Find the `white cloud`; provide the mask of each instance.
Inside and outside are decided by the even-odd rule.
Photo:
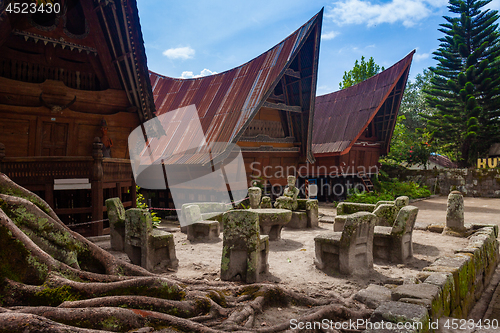
[[[414,56],[414,60],[417,62],[422,60],[427,59],[430,57],[430,53],[416,53]]]
[[[181,78],[185,79],[192,78],[197,78],[210,75],[217,74],[217,72],[209,70],[210,69],[204,69],[199,73],[201,74],[193,75],[195,74],[191,71],[186,71],[182,72],[181,77]]]
[[[180,59],[184,60],[188,59],[193,58],[195,54],[195,50],[188,46],[187,47],[171,48],[164,51],[163,54],[164,55],[171,59]]]
[[[327,33],[322,33],[321,38],[323,40],[329,40],[334,39],[337,35],[338,37],[339,33],[334,31],[331,31]]]
[[[389,2],[381,3],[377,1],[372,2],[368,0],[341,0],[333,3],[333,7],[324,15],[340,25],[351,24],[365,24],[369,26],[385,23],[392,23],[401,22],[404,26],[409,27],[413,26],[419,21],[431,15],[434,9],[447,5],[447,0],[392,0]]]

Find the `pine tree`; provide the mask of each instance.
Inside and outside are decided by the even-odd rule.
[[[362,55],[360,64],[356,59],[353,69],[349,71],[345,71],[343,77],[343,81],[339,85],[340,89],[344,89],[359,83],[384,70],[384,67],[380,67],[379,65],[375,64],[373,57],[370,57],[367,63]]]
[[[484,156],[492,143],[500,140],[500,40],[497,21],[499,17],[496,10],[480,10],[492,0],[449,0],[449,12],[459,15],[454,17],[443,16],[447,23],[441,24],[441,31],[445,36],[439,39],[440,47],[434,54],[434,59],[438,61],[437,67],[429,69],[436,75],[431,79],[432,87],[426,92],[430,95],[427,99],[430,106],[438,110],[432,115],[427,117],[429,129],[434,137],[453,146],[460,157],[459,164],[463,167],[474,164],[475,159],[479,156]]]

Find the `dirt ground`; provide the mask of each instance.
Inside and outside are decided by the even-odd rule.
[[[372,283],[377,284],[391,283],[391,279],[402,279],[415,277],[420,270],[429,265],[439,257],[453,254],[454,250],[464,247],[467,243],[467,239],[443,235],[423,230],[428,224],[444,224],[446,213],[446,197],[435,197],[426,200],[410,203],[420,208],[417,220],[416,229],[413,233],[414,251],[414,258],[404,265],[396,265],[375,259],[373,272],[365,276],[330,276],[317,269],[314,265],[315,252],[314,247],[314,237],[319,234],[333,232],[333,225],[329,223],[320,223],[319,228],[303,230],[283,229],[281,240],[270,242],[269,265],[269,273],[263,277],[263,282],[278,283],[298,291],[303,291],[310,295],[330,293],[346,297]],[[162,227],[174,233],[176,252],[179,263],[178,271],[164,273],[181,278],[188,278],[211,281],[219,281],[222,249],[222,240],[209,243],[191,242],[187,240],[186,234],[182,233],[177,225],[162,223]],[[493,223],[500,224],[500,199],[465,198],[466,214],[465,212],[466,223]],[[329,204],[320,204],[320,215],[335,216],[336,210]],[[98,244],[109,251],[109,241],[103,241]],[[113,253],[127,260],[125,253]]]

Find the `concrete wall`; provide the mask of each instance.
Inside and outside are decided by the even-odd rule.
[[[432,194],[448,195],[453,190],[459,190],[464,196],[483,197],[489,197],[500,198],[500,169],[478,169],[473,168],[469,169],[412,170],[408,170],[396,172],[390,172],[390,175],[404,181],[409,180],[427,185]]]

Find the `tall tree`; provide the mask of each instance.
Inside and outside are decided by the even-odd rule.
[[[434,54],[438,63],[437,67],[429,69],[436,75],[431,79],[432,88],[427,91],[430,96],[426,99],[430,105],[438,110],[431,116],[427,116],[429,129],[434,137],[454,147],[458,154],[460,166],[464,167],[473,164],[477,157],[486,153],[491,143],[500,140],[500,40],[497,21],[499,17],[496,10],[482,9],[492,0],[450,0],[448,8],[451,13],[458,14],[453,17],[444,16],[446,23],[441,24],[440,30],[445,36],[439,39],[440,47]]]
[[[367,63],[362,55],[360,64],[356,59],[353,69],[349,71],[345,71],[343,77],[343,81],[339,85],[340,89],[344,89],[359,83],[384,70],[384,67],[380,67],[379,65],[375,64],[373,57],[370,57]]]
[[[430,80],[435,75],[429,70],[424,68],[423,73],[417,74],[414,80],[408,80],[403,97],[402,98],[399,114],[405,116],[403,122],[408,129],[414,131],[418,128],[425,128],[427,124],[427,120],[422,117],[422,115],[433,115],[434,110],[427,105],[425,90],[428,90],[431,86]]]

